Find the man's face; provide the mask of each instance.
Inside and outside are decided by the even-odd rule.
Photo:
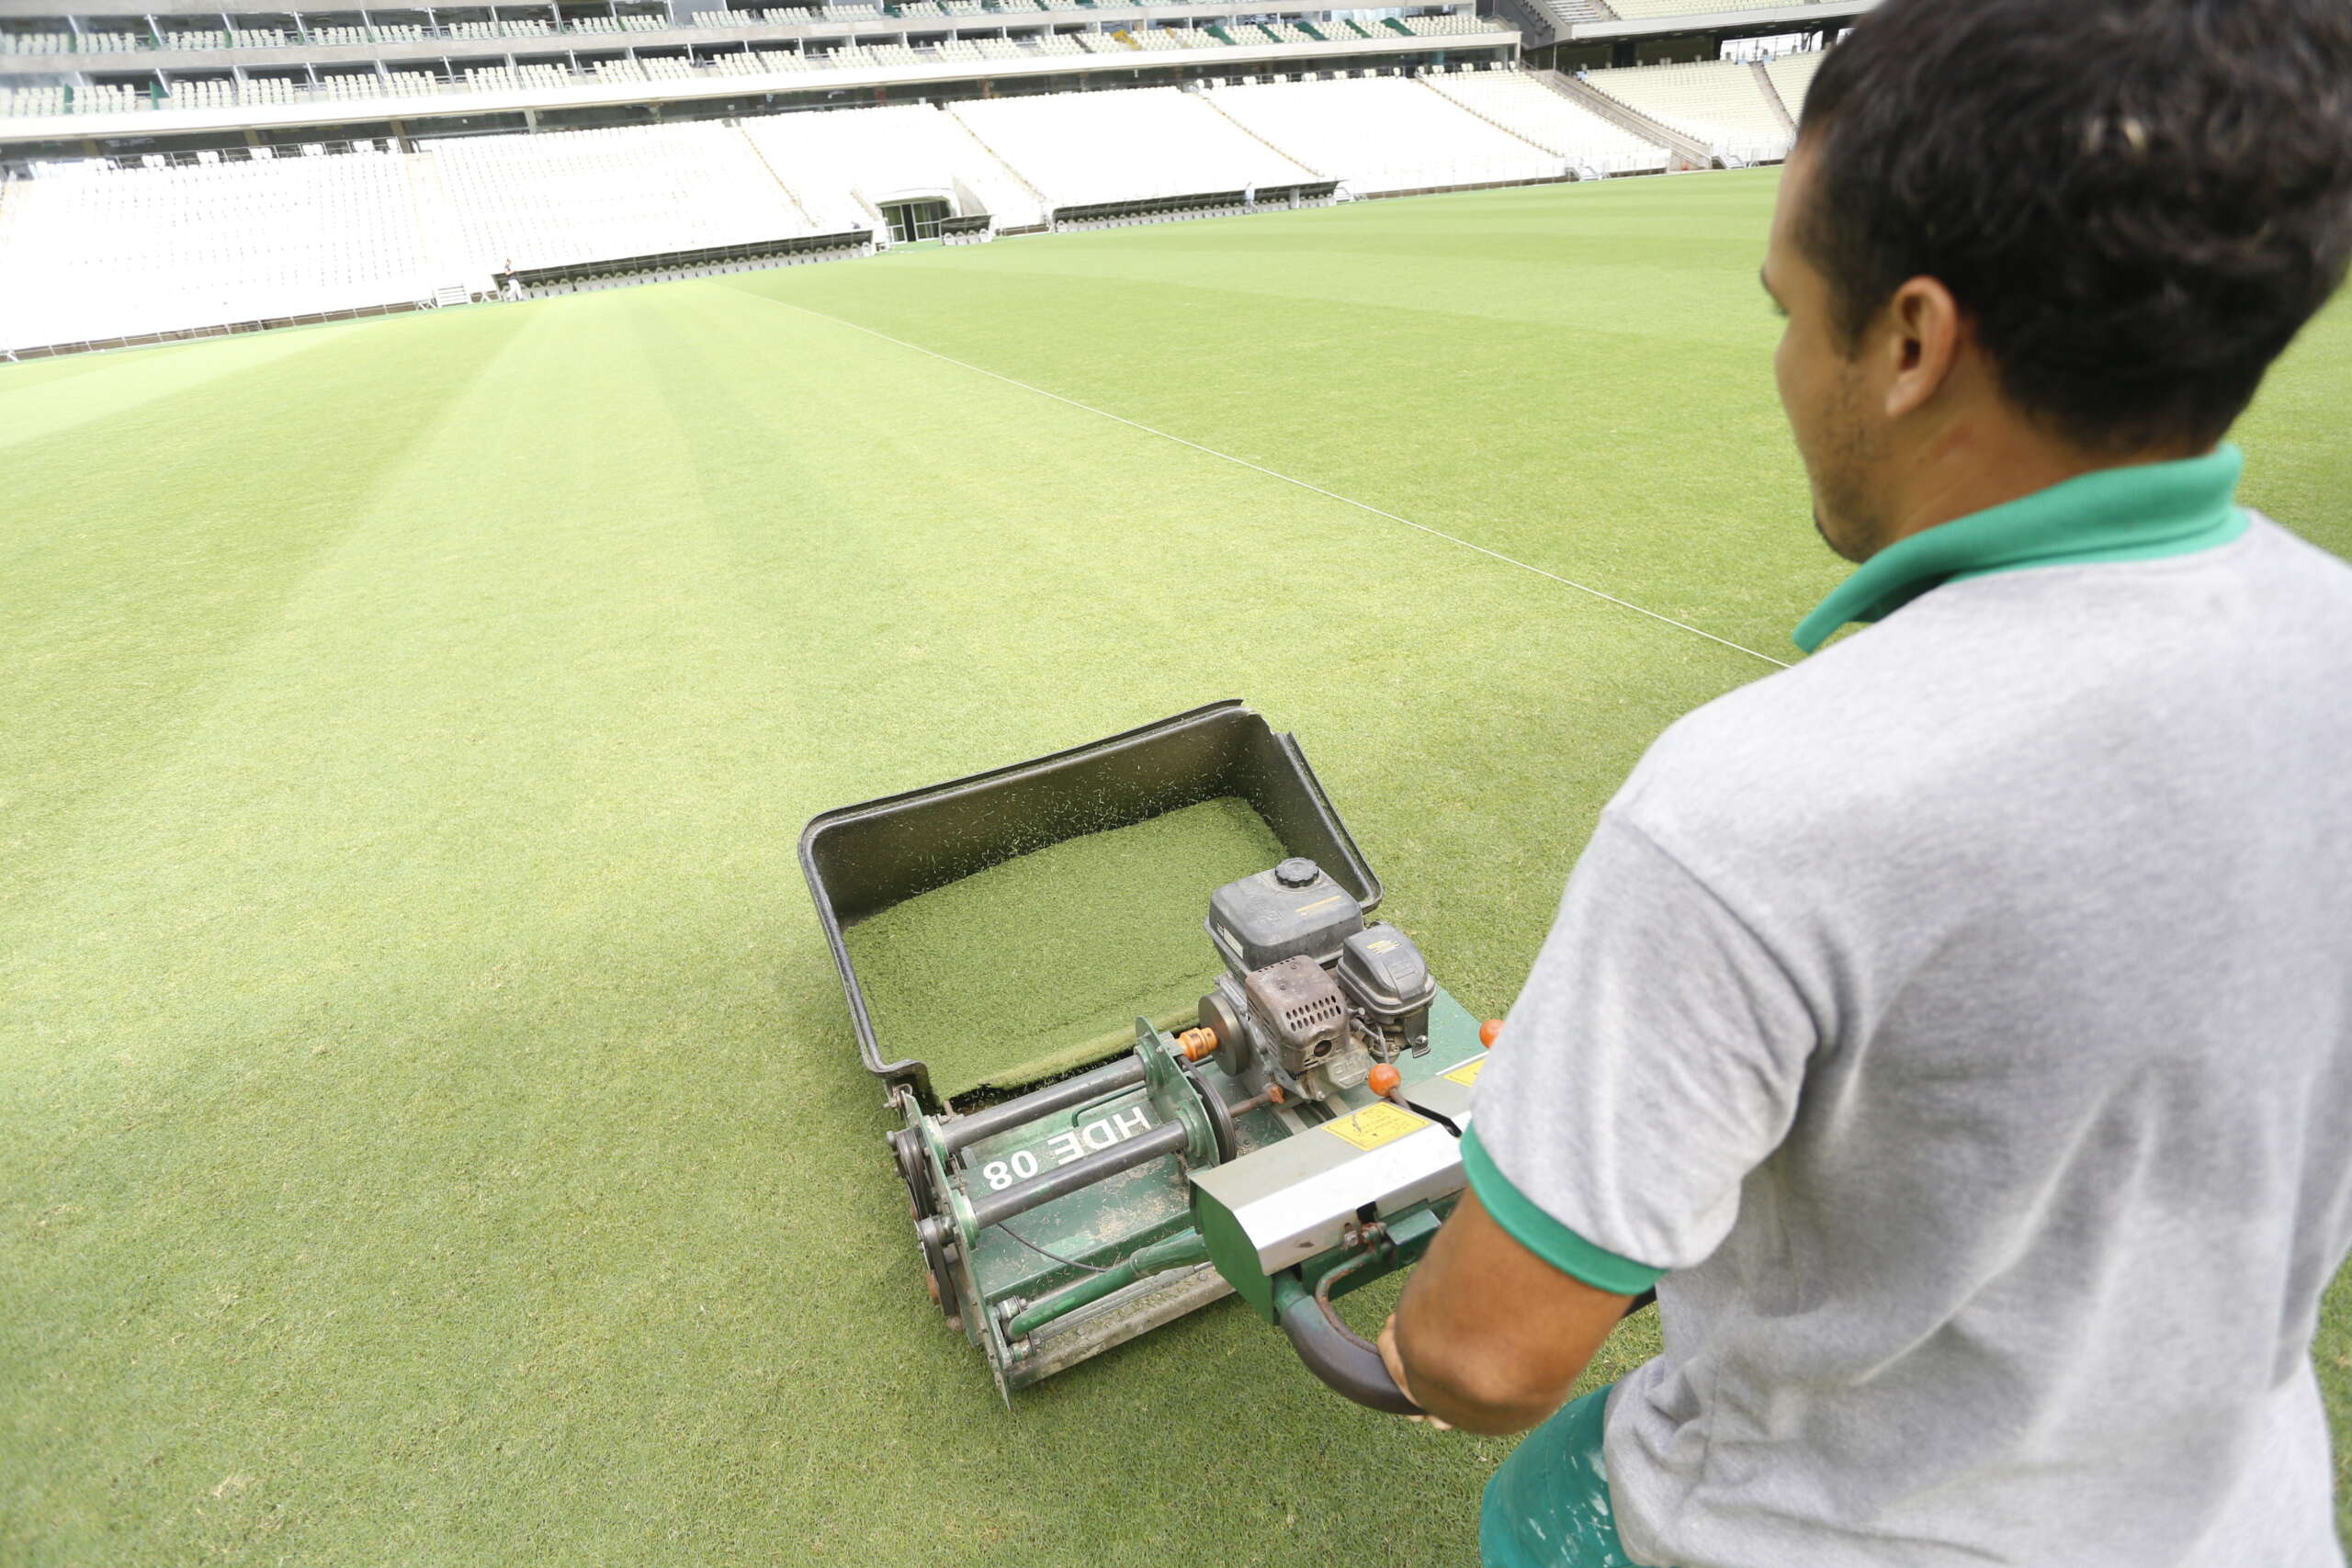
[[[1883,459],[1883,430],[1870,416],[1861,366],[1834,322],[1827,282],[1808,256],[1797,235],[1812,196],[1811,160],[1802,145],[1786,164],[1761,279],[1787,321],[1775,362],[1777,388],[1810,480],[1817,530],[1838,554],[1858,563],[1874,553],[1883,540],[1883,522],[1874,501],[1874,478]]]

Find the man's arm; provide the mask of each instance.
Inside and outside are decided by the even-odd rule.
[[[1410,1277],[1399,1304],[1380,1336],[1380,1349],[1392,1375],[1423,1410],[1453,1426],[1488,1436],[1530,1430],[1561,1407],[1594,1354],[1631,1305],[1631,1297],[1603,1291],[1562,1271],[1527,1249],[1490,1217],[1474,1191],[1464,1190],[1459,1204]]]

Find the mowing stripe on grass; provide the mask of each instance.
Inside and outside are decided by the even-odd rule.
[[[1177,434],[850,321],[786,300],[772,301],[791,309],[1069,405],[1257,472],[1333,501],[1424,533],[1646,617],[1680,629],[1778,668],[1791,668],[1787,662],[1702,628],[1453,534]]]

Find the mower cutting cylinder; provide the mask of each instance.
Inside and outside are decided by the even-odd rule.
[[[1085,1157],[1033,1179],[970,1201],[971,1230],[976,1233],[1111,1177],[1186,1148],[1193,1134],[1182,1122],[1170,1121],[1101,1153]]]
[[[1131,1055],[1102,1067],[990,1107],[939,1123],[936,1141],[943,1155],[948,1155],[981,1142],[1009,1129],[1123,1090],[1145,1081],[1145,1069],[1140,1058]]]

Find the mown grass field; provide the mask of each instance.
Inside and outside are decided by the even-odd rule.
[[[1029,389],[1034,386],[1473,541],[1770,656],[1842,569],[1817,547],[1769,377],[1776,328],[1754,281],[1774,178],[1752,174],[1467,195],[1020,242],[0,369],[0,1562],[43,1563],[1438,1563],[1472,1562],[1476,1494],[1507,1448],[1348,1408],[1303,1375],[1281,1338],[1227,1303],[1001,1405],[978,1360],[924,1300],[899,1187],[793,852],[813,812],[1057,749],[1231,694],[1296,733],[1444,982],[1481,1013],[1507,1007],[1597,810],[1658,730],[1770,663],[1268,474]],[[2251,501],[2352,554],[2352,312],[2338,309],[2298,347],[2245,429]],[[2341,1431],[2352,1427],[2352,1293],[2339,1283],[2318,1351]]]

